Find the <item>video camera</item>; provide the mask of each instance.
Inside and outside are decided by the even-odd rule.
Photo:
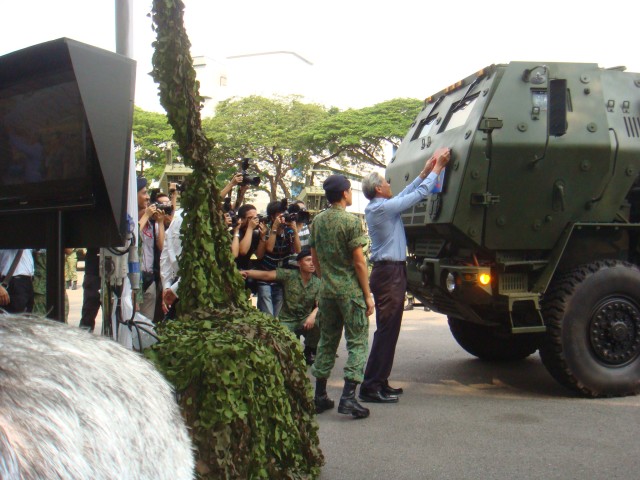
[[[294,203],[289,205],[287,199],[283,199],[281,202],[282,209],[285,213],[284,214],[284,221],[288,223],[289,222],[293,222],[306,224],[310,224],[310,216],[309,212],[305,209],[301,208],[298,204]]]
[[[244,186],[251,185],[256,187],[260,185],[261,180],[259,176],[251,176],[248,172],[252,162],[251,158],[243,158],[241,164],[242,172],[242,181],[239,186]]]
[[[165,214],[170,216],[173,212],[173,206],[170,204],[156,202],[152,204],[155,205],[157,210],[161,211]]]

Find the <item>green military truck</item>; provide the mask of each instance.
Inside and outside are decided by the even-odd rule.
[[[408,278],[410,291],[433,310],[447,315],[452,334],[463,348],[480,359],[519,360],[538,350],[545,366],[558,382],[589,397],[633,395],[640,391],[640,197],[640,74],[626,72],[624,67],[604,69],[595,64],[573,63],[514,62],[487,67],[428,98],[387,168],[386,177],[397,192],[418,174],[426,159],[441,147],[450,147],[453,155],[435,194],[402,214],[408,241]]]

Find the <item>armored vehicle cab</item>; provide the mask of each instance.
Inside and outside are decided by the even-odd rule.
[[[638,239],[640,234],[640,74],[626,72],[624,68],[602,69],[597,64],[514,62],[504,65],[492,65],[428,98],[385,173],[396,192],[416,177],[428,157],[440,147],[451,147],[453,156],[444,174],[442,190],[402,214],[408,241],[408,279],[411,292],[434,310],[447,315],[453,336],[464,349],[479,358],[509,360],[522,359],[538,350],[546,367],[559,382],[590,397],[636,394],[640,391],[640,280]]]

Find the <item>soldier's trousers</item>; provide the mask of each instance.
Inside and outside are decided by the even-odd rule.
[[[368,347],[368,330],[369,324],[366,314],[366,305],[363,298],[360,296],[356,298],[345,297],[341,298],[320,298],[317,319],[320,325],[320,339],[317,350],[315,361],[312,368],[312,374],[317,378],[328,378],[335,363],[335,355],[344,329],[348,353],[348,357],[344,369],[344,378],[358,383],[362,383]]]
[[[319,341],[320,336],[320,332],[319,323],[316,317],[316,322],[313,328],[309,330],[304,330],[303,326],[305,321],[297,322],[281,321],[281,325],[285,326],[287,329],[297,337],[303,336],[305,346],[311,348],[316,349]]]

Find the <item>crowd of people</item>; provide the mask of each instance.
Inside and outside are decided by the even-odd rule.
[[[351,181],[341,175],[331,175],[322,184],[330,207],[316,215],[311,226],[304,202],[271,201],[267,206],[265,215],[260,215],[254,204],[242,203],[247,188],[241,174],[236,174],[220,193],[226,199],[236,187],[238,191],[235,205],[226,200],[224,218],[229,230],[232,255],[246,286],[257,298],[257,308],[266,314],[274,316],[295,336],[304,338],[304,357],[316,380],[314,400],[317,414],[335,407],[327,392],[327,382],[335,363],[337,349],[344,332],[348,354],[344,369],[344,386],[337,411],[358,418],[368,418],[369,410],[357,402],[396,403],[403,391],[389,384],[402,318],[407,283],[406,270],[406,239],[400,213],[426,198],[433,189],[438,175],[450,159],[450,151],[442,148],[428,160],[419,175],[395,198],[386,179],[376,172],[363,178],[362,190],[369,203],[365,210],[368,238],[359,217],[345,211],[352,203]],[[151,197],[144,177],[137,180],[139,251],[141,282],[136,299],[137,311],[154,322],[175,317],[175,307],[178,301],[179,263],[182,247],[180,236],[183,211],[177,208],[177,184],[170,184],[168,193],[154,191]],[[34,311],[34,296],[43,296],[42,282],[37,283],[35,295],[33,278],[39,258],[42,264],[42,254],[26,250],[0,250],[0,307],[9,312],[21,313]],[[95,317],[100,306],[98,249],[88,249],[86,253],[81,327],[91,330],[95,327]],[[376,310],[376,332],[369,352],[369,316]],[[369,247],[369,263],[365,255],[365,247]],[[68,286],[73,288],[74,281],[71,276]]]

